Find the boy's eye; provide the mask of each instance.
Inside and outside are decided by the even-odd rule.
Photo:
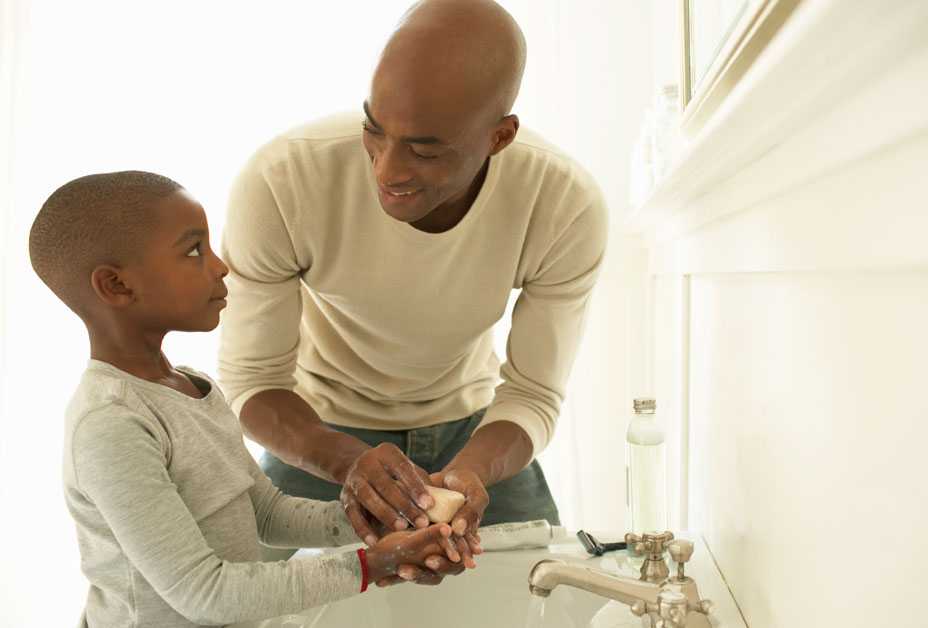
[[[192,248],[187,254],[188,257],[196,257],[201,255],[200,251],[201,243],[196,243]]]

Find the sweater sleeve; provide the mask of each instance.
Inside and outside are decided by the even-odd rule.
[[[221,249],[223,257],[230,269],[227,282],[229,292],[228,305],[223,314],[219,354],[219,378],[233,411],[238,415],[245,402],[260,391],[271,389],[292,390],[295,386],[294,372],[297,356],[302,309],[300,276],[303,271],[280,207],[288,202],[286,190],[272,189],[273,166],[263,164],[257,156],[244,169],[232,187]]]
[[[507,344],[507,358],[500,370],[502,382],[496,389],[495,397],[478,429],[496,421],[510,421],[519,425],[529,436],[536,456],[546,447],[552,437],[572,365],[582,336],[585,314],[605,251],[608,225],[605,204],[597,189],[592,200],[557,236],[542,260],[536,273],[526,279],[513,310],[511,327]]]
[[[250,492],[255,511],[260,539],[266,545],[277,547],[299,548],[306,547],[333,547],[360,542],[345,514],[340,501],[321,501],[290,496],[278,490],[255,462],[249,456],[254,484]]]
[[[197,624],[217,625],[281,615],[344,598],[360,591],[361,571],[355,553],[296,559],[285,562],[232,562],[220,559],[207,543],[194,518],[171,479],[167,469],[167,443],[148,419],[127,409],[116,411],[97,411],[84,417],[76,427],[72,443],[72,456],[77,487],[98,510],[127,558],[162,598],[184,617]]]

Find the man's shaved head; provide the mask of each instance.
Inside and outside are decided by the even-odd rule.
[[[30,259],[35,272],[63,302],[83,318],[87,313],[87,305],[92,294],[90,275],[97,266],[105,264],[121,267],[137,259],[141,251],[145,235],[150,232],[155,220],[153,207],[160,200],[183,188],[177,183],[161,175],[138,171],[125,171],[84,176],[67,183],[55,191],[42,206],[31,228],[29,240]]]
[[[521,29],[509,13],[493,0],[420,0],[405,13],[384,49],[374,78],[387,73],[392,82],[406,83],[405,79],[415,77],[429,84],[435,95],[444,94],[448,99],[463,98],[477,106],[488,106],[494,122],[509,113],[518,94],[526,59],[526,44]]]
[[[365,105],[364,144],[372,162],[381,206],[390,216],[427,232],[447,231],[460,221],[478,195],[489,166],[489,160],[516,139],[520,120],[510,112],[519,90],[526,60],[526,44],[521,31],[511,16],[492,0],[421,0],[405,13],[383,50],[372,80],[369,97]]]

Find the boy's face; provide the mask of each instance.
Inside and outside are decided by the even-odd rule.
[[[143,328],[151,330],[206,331],[214,329],[219,323],[221,310],[225,307],[227,291],[222,278],[228,273],[228,268],[210,248],[208,226],[204,210],[186,190],[179,190],[158,203],[153,209],[156,213],[156,226],[145,242],[140,263],[133,268],[133,289],[136,299],[130,311]]]

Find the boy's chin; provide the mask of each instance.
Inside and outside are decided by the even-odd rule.
[[[218,326],[220,321],[219,311],[207,314],[197,319],[187,320],[175,327],[175,331],[186,332],[207,332],[215,330]]]

